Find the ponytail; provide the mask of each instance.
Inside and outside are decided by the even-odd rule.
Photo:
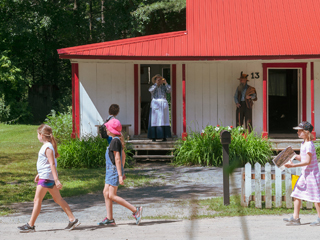
[[[51,142],[53,146],[55,153],[55,158],[61,157],[60,156],[57,150],[57,144],[55,138],[54,139],[53,135],[51,135]]]
[[[45,139],[46,141],[50,142],[53,146],[55,153],[55,158],[58,158],[60,156],[57,150],[57,144],[55,139],[52,133],[52,128],[49,126],[45,124],[41,124],[38,129],[37,132],[42,135]]]

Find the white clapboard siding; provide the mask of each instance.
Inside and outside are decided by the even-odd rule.
[[[276,166],[272,174],[272,166],[268,163],[264,166],[265,171],[263,173],[261,170],[261,165],[258,163],[255,164],[254,168],[254,174],[252,174],[252,169],[251,164],[247,163],[244,168],[241,169],[241,206],[248,206],[250,201],[254,200],[256,208],[262,208],[262,199],[264,199],[266,208],[272,208],[272,201],[276,202],[275,203],[275,207],[281,207],[284,198],[286,203],[286,208],[293,208],[293,203],[291,195],[292,191],[292,175],[291,177],[292,169],[286,168],[284,172],[280,171]],[[264,178],[265,196],[261,196],[262,188],[262,180]],[[256,195],[252,196],[252,181],[254,177],[255,194]],[[313,202],[306,202],[307,209],[312,209],[313,205]],[[275,196],[272,196],[272,180],[275,184]],[[301,172],[301,167],[295,169],[295,174],[300,176]],[[282,195],[282,184],[283,180],[285,184],[285,196]],[[320,169],[320,162],[318,165]]]

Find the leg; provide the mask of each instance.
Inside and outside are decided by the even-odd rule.
[[[35,225],[34,224],[41,210],[42,201],[44,197],[47,192],[48,189],[41,186],[42,185],[37,185],[36,191],[34,199],[34,205],[31,217],[29,223],[28,223],[31,227]]]
[[[54,201],[61,206],[61,207],[67,215],[69,219],[70,222],[72,222],[76,219],[75,218],[67,202],[61,197],[59,189],[58,190],[56,186],[55,185],[52,189],[48,189],[53,198]]]
[[[245,112],[245,117],[246,127],[248,130],[250,134],[252,130],[252,109],[246,107]]]
[[[113,208],[112,201],[109,197],[109,190],[110,186],[109,184],[105,184],[105,186],[103,192],[103,193],[105,200],[106,209],[107,213],[107,217],[109,220],[113,220]]]
[[[317,211],[318,217],[319,219],[320,217],[320,203],[316,203],[316,201],[314,204]]]
[[[244,115],[245,111],[244,113],[245,107],[246,107],[244,102],[241,102],[241,105],[238,109],[237,107],[236,116],[236,126],[241,126],[243,125]]]
[[[113,201],[114,201],[123,206],[127,208],[134,213],[137,211],[137,208],[132,205],[122,198],[118,196],[117,195],[117,191],[118,187],[112,186],[110,184],[109,189],[109,198]]]
[[[297,219],[299,218],[299,214],[301,205],[301,199],[294,198],[294,212],[293,216],[296,220]]]

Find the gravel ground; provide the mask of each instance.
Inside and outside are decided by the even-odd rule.
[[[264,239],[274,237],[278,240],[280,235],[283,240],[293,236],[305,238],[300,228],[311,229],[307,224],[297,228],[292,227],[284,228],[285,224],[282,223],[282,217],[276,216],[257,216],[207,219],[191,221],[186,219],[192,214],[192,210],[199,214],[204,213],[205,209],[193,209],[186,200],[210,198],[223,195],[222,169],[213,167],[175,167],[165,164],[145,164],[141,167],[127,172],[146,175],[159,176],[158,181],[154,182],[154,186],[150,186],[135,188],[122,188],[117,194],[136,206],[143,206],[143,217],[169,216],[164,220],[155,220],[143,219],[140,226],[136,226],[129,210],[114,203],[114,217],[117,223],[117,227],[98,227],[96,223],[100,221],[107,215],[102,194],[89,194],[77,197],[65,198],[75,215],[81,222],[81,226],[70,232],[64,231],[68,220],[64,212],[51,200],[44,200],[40,214],[35,225],[37,232],[25,234],[18,233],[17,226],[24,224],[29,220],[33,206],[32,202],[16,204],[12,206],[18,211],[8,216],[0,217],[0,239],[87,239],[91,237],[98,239],[108,238],[113,239],[250,239]],[[234,173],[235,184],[234,188],[230,187],[232,194],[239,193],[241,188],[240,171]],[[315,221],[315,216],[305,216],[306,221]],[[320,228],[312,228],[313,232],[319,234]],[[295,231],[295,235],[283,233]],[[246,226],[251,226],[248,232]]]

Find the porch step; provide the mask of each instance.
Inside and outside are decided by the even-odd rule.
[[[128,149],[134,150],[134,154],[133,158],[138,159],[167,159],[165,160],[171,159],[175,156],[173,154],[175,143],[175,141],[171,140],[169,140],[164,142],[159,140],[159,141],[152,142],[152,140],[148,139],[132,139],[134,140],[129,140],[127,141],[127,145]]]
[[[272,145],[272,150],[277,151],[281,151],[285,149],[286,147],[291,146],[294,151],[299,151],[300,149],[301,144],[303,140],[301,139],[268,139],[271,141]]]

